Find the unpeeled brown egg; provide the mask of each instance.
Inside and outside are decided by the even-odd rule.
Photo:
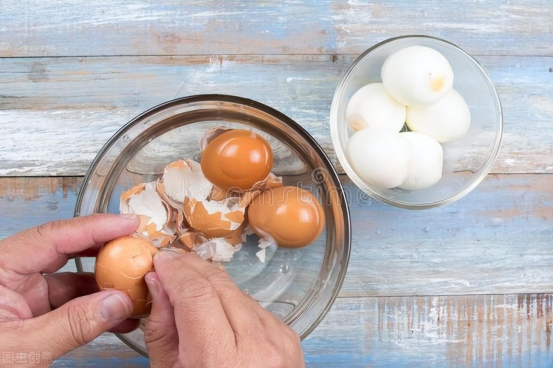
[[[260,237],[281,247],[295,248],[307,246],[319,237],[325,225],[325,215],[322,207],[312,193],[299,187],[285,186],[267,190],[254,199],[248,208],[248,218],[251,229]]]
[[[233,129],[225,132],[217,136],[210,141],[202,152],[201,161],[201,167],[204,174],[207,179],[221,190],[226,191],[233,188],[244,190],[249,190],[257,183],[266,179],[272,169],[273,163],[273,155],[272,150],[269,144],[264,138],[252,131],[239,129]]]
[[[151,297],[144,278],[147,273],[153,270],[153,257],[159,250],[143,237],[134,235],[117,238],[105,244],[98,254],[95,266],[95,276],[100,290],[119,290],[126,293],[132,301],[134,306],[131,318],[140,318],[149,315],[151,307]]]

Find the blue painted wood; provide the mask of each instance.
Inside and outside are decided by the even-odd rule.
[[[415,3],[408,0],[381,1],[311,0],[258,1],[254,2],[205,0],[183,3],[177,0],[168,0],[161,3],[141,0],[125,1],[104,0],[91,2],[61,1],[3,0],[0,4],[0,56],[167,55],[200,54],[358,54],[370,46],[389,37],[408,34],[430,34],[451,40],[475,55],[549,55],[553,54],[552,21],[552,8],[549,0],[500,0],[469,2],[461,0],[443,1],[422,0]]]
[[[206,93],[232,94],[252,98],[275,108],[290,116],[311,133],[327,152],[338,167],[330,137],[329,120],[330,106],[335,88],[353,60],[352,56],[245,56],[236,56],[69,58],[50,58],[0,59],[0,92],[0,109],[0,126],[7,138],[0,147],[0,175],[24,176],[54,175],[58,176],[83,175],[98,151],[114,132],[135,116],[156,105],[177,97]],[[504,132],[502,149],[492,173],[553,173],[553,87],[551,89],[553,57],[479,57],[480,61],[489,70],[501,96],[504,108]]]

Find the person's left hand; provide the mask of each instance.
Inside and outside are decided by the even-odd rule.
[[[97,292],[98,288],[92,273],[53,273],[65,265],[69,258],[77,256],[94,256],[104,242],[133,233],[139,225],[138,217],[100,214],[49,223],[19,233],[0,242],[0,361],[0,366],[43,366],[72,350],[87,343],[108,330],[121,333],[135,330],[139,321],[127,319],[132,311],[132,303],[129,297],[120,291],[109,291]]]

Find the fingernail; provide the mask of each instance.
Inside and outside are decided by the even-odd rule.
[[[156,280],[151,274],[147,274],[145,278],[146,283],[149,289],[152,300],[156,300],[158,295],[159,295],[159,286]]]
[[[121,298],[118,294],[114,293],[105,298],[102,302],[101,311],[102,316],[108,321],[119,321],[124,319],[128,317],[132,312],[129,306],[126,301]]]
[[[154,260],[167,260],[175,258],[175,257],[179,254],[171,250],[166,250],[163,248],[154,256]]]
[[[135,220],[138,218],[138,215],[134,214],[120,214],[119,216],[122,218],[126,219]]]

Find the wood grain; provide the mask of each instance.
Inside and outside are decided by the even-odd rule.
[[[350,206],[353,234],[352,252],[347,275],[340,297],[432,295],[493,294],[510,293],[553,293],[553,175],[491,175],[467,197],[449,206],[423,211],[412,211],[396,208],[370,200],[365,200],[345,175],[343,180]],[[0,183],[0,237],[48,220],[72,217],[80,178],[1,178]]]
[[[324,1],[311,0],[301,2],[290,0],[275,2],[265,0],[253,2],[204,0],[184,3],[176,0],[165,1],[161,3],[141,1],[60,1],[5,0],[0,3],[0,57],[39,56],[164,55],[206,54],[358,54],[378,42],[390,37],[408,34],[428,34],[448,39],[475,55],[551,55],[553,50],[552,26],[553,22],[551,2],[546,0],[481,1],[469,2],[458,0],[445,2],[400,0],[392,1]]]
[[[303,343],[307,367],[551,367],[553,363],[553,348],[551,342],[553,315],[553,294],[527,294],[523,295],[500,295],[452,296],[339,298],[327,316],[319,326]],[[100,367],[137,366],[148,366],[148,361],[126,347],[113,335],[104,335],[85,348],[77,349],[54,363],[54,367],[67,367],[87,365]]]
[[[293,118],[311,133],[323,147],[337,165],[330,137],[329,124],[330,105],[335,88],[355,57],[351,56],[338,57],[301,55],[283,56],[240,56],[130,57],[89,58],[50,58],[0,59],[0,126],[5,137],[0,147],[0,176],[60,176],[83,175],[98,151],[114,132],[133,117],[153,106],[176,97],[206,93],[229,93],[254,99],[272,106]],[[496,173],[553,173],[553,97],[552,78],[553,57],[479,57],[488,70],[501,96],[504,108],[504,138],[500,155],[492,171]]]

